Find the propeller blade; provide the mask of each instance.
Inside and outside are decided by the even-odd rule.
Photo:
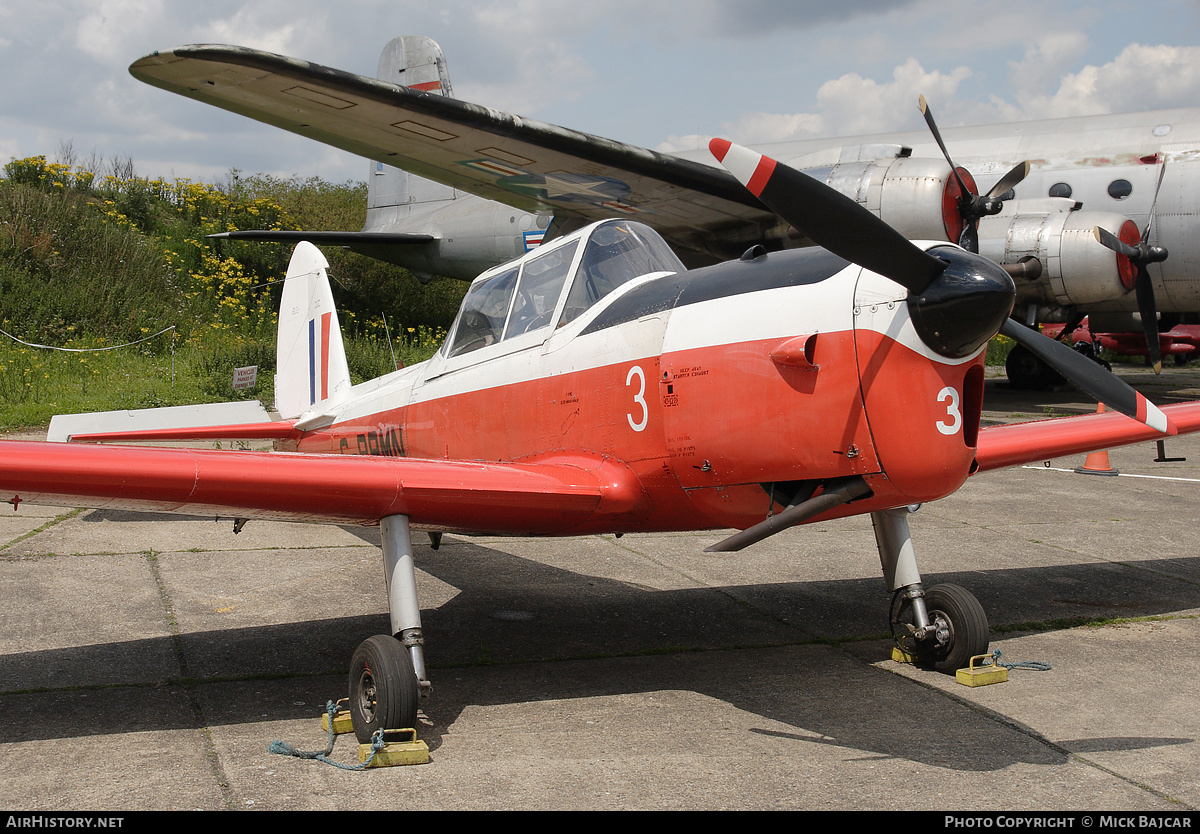
[[[850,198],[828,187],[811,177],[774,160],[723,139],[712,139],[709,147],[714,156],[753,194],[782,219],[802,232],[810,239],[830,252],[899,283],[914,294],[922,292],[946,269],[946,263],[916,246],[884,222]]]
[[[1123,255],[1132,260],[1138,257],[1139,251],[1132,246],[1120,240],[1118,237],[1102,227],[1096,226],[1094,230],[1095,237],[1100,244],[1119,254]]]
[[[941,136],[928,104],[923,95],[919,95],[919,107],[928,127],[944,157],[950,166],[952,172],[957,180],[964,199],[970,199],[971,193],[950,156]]]
[[[1177,429],[1164,413],[1137,391],[1095,362],[1065,345],[1021,324],[1010,318],[999,328],[1001,333],[1023,346],[1069,381],[1094,398],[1107,406],[1151,427],[1164,434],[1173,435],[1177,433]]]
[[[1160,334],[1157,318],[1156,302],[1150,277],[1145,264],[1139,264],[1135,288],[1139,311],[1143,326],[1148,352],[1148,359],[1156,375],[1161,373],[1162,365]]]
[[[958,209],[963,222],[963,226],[957,244],[970,252],[978,253],[978,213],[974,210],[977,197],[968,187],[948,152],[927,102],[923,95],[919,95],[919,107],[929,129],[957,181],[960,191],[958,202]]]
[[[970,219],[964,222],[963,229],[958,240],[958,244],[964,249],[975,254],[979,252],[978,237],[978,228],[977,219]]]
[[[1028,176],[1031,164],[1027,161],[1023,161],[1012,169],[993,186],[986,196],[985,200],[997,200],[1005,193],[1012,189]]]
[[[1166,159],[1160,155],[1161,162],[1154,195],[1148,216],[1146,228],[1141,238],[1144,242],[1148,243],[1150,238],[1150,233],[1152,229],[1155,215],[1155,210],[1161,187],[1165,174]]]
[[[1095,236],[1101,245],[1129,259],[1137,268],[1135,288],[1139,312],[1142,321],[1150,363],[1157,375],[1162,369],[1160,335],[1156,303],[1151,278],[1148,271],[1148,264],[1164,261],[1168,252],[1161,247],[1150,246],[1145,237],[1135,246],[1126,243],[1107,230],[1100,227],[1095,227]],[[1148,221],[1147,234],[1151,227]]]
[[[1165,260],[1167,250],[1149,246],[1150,234],[1153,227],[1156,206],[1165,173],[1166,159],[1162,158],[1159,174],[1145,229],[1141,236],[1142,245],[1140,254],[1144,256],[1138,263],[1138,271],[1137,282],[1135,286],[1140,313],[1147,342],[1148,357],[1156,375],[1162,372],[1161,347],[1155,297],[1148,270],[1148,263]]]

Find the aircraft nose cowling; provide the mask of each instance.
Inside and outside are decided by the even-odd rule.
[[[949,264],[947,268],[920,293],[910,293],[907,302],[911,318],[918,335],[927,346],[942,356],[959,359],[970,356],[996,334],[1011,312],[1015,299],[1015,285],[1011,277],[999,266],[986,258],[951,247],[936,247],[928,252]]]

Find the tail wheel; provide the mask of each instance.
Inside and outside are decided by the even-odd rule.
[[[968,666],[971,657],[986,654],[990,640],[990,631],[986,615],[977,599],[965,589],[956,585],[945,584],[932,587],[925,592],[924,599],[930,621],[935,627],[936,636],[919,641],[912,639],[912,605],[906,599],[893,619],[893,632],[901,648],[915,657],[918,664],[951,675],[958,669]]]
[[[361,643],[353,655],[349,676],[349,696],[351,719],[359,743],[369,743],[375,732],[381,729],[398,729],[415,728],[419,701],[419,684],[407,649],[398,640],[386,635],[376,635]]]

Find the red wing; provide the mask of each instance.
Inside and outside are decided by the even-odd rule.
[[[1091,415],[983,428],[979,435],[976,458],[979,472],[1152,440],[1163,440],[1163,433],[1114,411]],[[1181,434],[1200,431],[1200,401],[1166,406],[1161,409]]]
[[[244,518],[372,524],[389,515],[408,514],[411,524],[450,531],[484,533],[564,535],[596,521],[637,511],[644,497],[636,478],[628,468],[612,460],[575,457],[509,464],[401,458],[110,446],[0,441],[0,499],[18,506],[22,502],[77,507],[116,508]]]

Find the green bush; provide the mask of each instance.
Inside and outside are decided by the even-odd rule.
[[[328,183],[316,178],[286,180],[234,171],[219,185],[135,177],[132,160],[113,159],[109,176],[97,175],[101,160],[92,158],[90,171],[38,157],[10,160],[0,181],[0,328],[18,339],[42,345],[103,347],[135,342],[171,326],[170,335],[104,354],[71,354],[25,347],[0,335],[0,415],[3,427],[43,423],[54,413],[148,407],[248,396],[271,401],[276,313],[291,246],[208,238],[215,232],[249,229],[358,229],[365,218],[366,188],[364,182]],[[362,381],[427,358],[438,348],[467,286],[451,279],[423,284],[406,270],[337,247],[326,250],[353,380]],[[259,365],[258,385],[249,392],[232,392],[232,368]]]

